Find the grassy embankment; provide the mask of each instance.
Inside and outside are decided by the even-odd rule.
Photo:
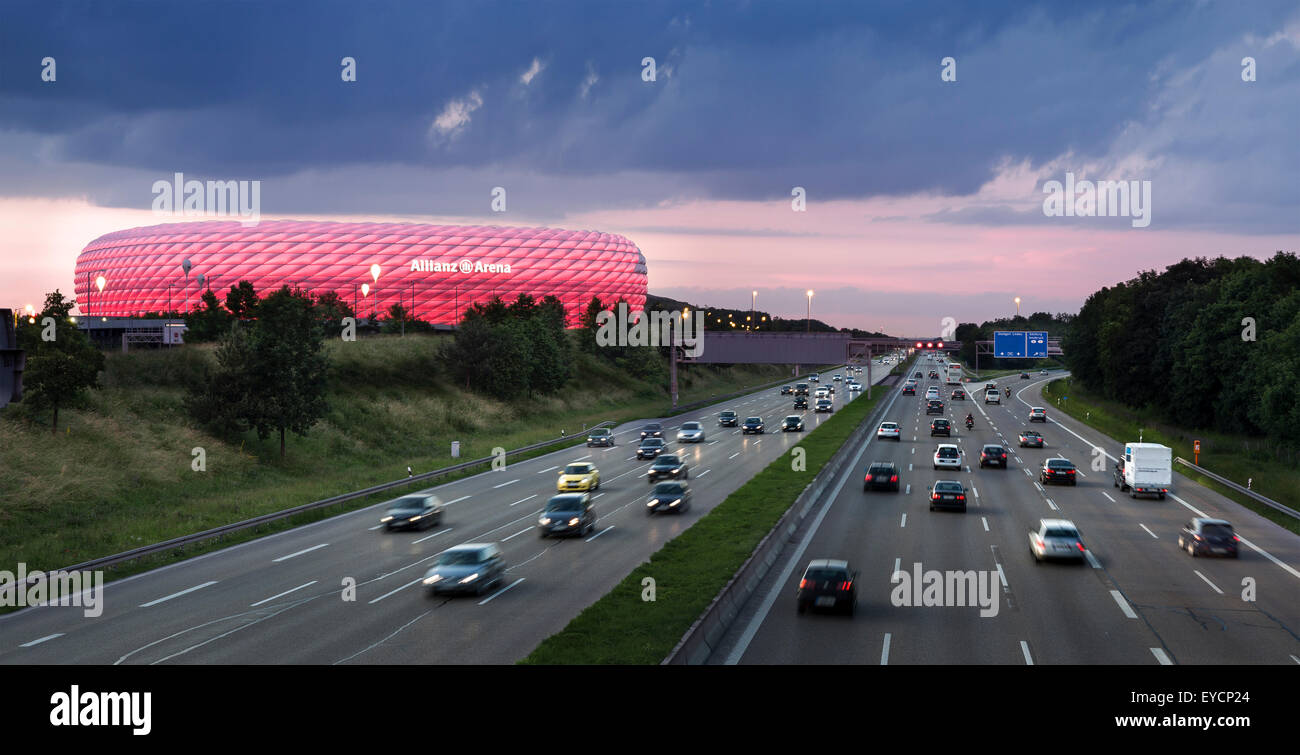
[[[794,471],[790,456],[780,456],[692,526],[665,545],[605,595],[572,620],[563,630],[545,640],[521,664],[656,664],[662,661],[810,482],[890,389],[878,387],[869,401],[864,394],[839,409],[798,444],[806,451],[806,470]],[[644,578],[654,579],[655,601],[642,600]],[[907,367],[899,365],[891,372],[901,375]]]
[[[1053,401],[1054,407],[1121,442],[1137,440],[1141,431],[1142,440],[1169,446],[1175,456],[1194,461],[1193,440],[1201,440],[1200,466],[1244,486],[1253,477],[1252,490],[1293,508],[1300,499],[1300,466],[1296,462],[1300,451],[1292,450],[1289,461],[1281,458],[1274,444],[1265,439],[1204,431],[1188,431],[1156,420],[1152,411],[1134,409],[1089,393],[1070,377],[1050,381],[1044,389],[1044,395]],[[1300,532],[1300,521],[1288,516],[1176,463],[1174,471],[1210,488],[1293,531]],[[1122,449],[1106,449],[1114,456]]]
[[[50,434],[47,416],[30,417],[21,403],[0,412],[0,564],[27,563],[29,570],[58,568],[407,476],[407,464],[417,473],[490,454],[493,447],[515,448],[580,430],[603,420],[624,421],[656,415],[665,408],[665,386],[648,385],[595,358],[580,354],[572,386],[554,396],[497,401],[450,384],[434,350],[439,336],[423,335],[326,342],[332,359],[328,415],[303,438],[289,434],[287,459],[280,460],[276,436],[260,441],[253,432],[234,439],[218,439],[191,425],[181,406],[186,387],[212,357],[212,347],[191,345],[177,350],[109,354],[102,389],[88,392],[78,404],[61,410],[59,434]],[[790,369],[782,364],[723,367],[684,366],[678,371],[682,403],[786,378]],[[401,489],[282,521],[113,569],[110,579],[390,498]],[[204,449],[207,471],[191,470],[195,448]],[[461,460],[450,458],[450,441],[461,441]]]

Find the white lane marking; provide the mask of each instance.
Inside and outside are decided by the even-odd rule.
[[[1253,549],[1273,562],[1300,580],[1300,572],[1275,557],[1270,553],[1255,545],[1244,537],[1237,533],[1240,542]],[[1210,518],[1208,515],[1202,512],[1175,494],[1169,492],[1168,496],[1203,518]]]
[[[1172,662],[1162,648],[1149,648],[1158,661],[1160,665],[1173,665]]]
[[[1198,570],[1194,570],[1194,573],[1219,594],[1221,595],[1225,593],[1219,588],[1217,586]]]
[[[250,604],[250,607],[255,607],[284,596],[317,583],[317,579],[312,581],[295,587],[278,594],[254,603]]]
[[[1085,550],[1085,556],[1092,568],[1097,569],[1101,568],[1099,561],[1095,557],[1090,550]]]
[[[1021,458],[1015,455],[1014,459],[1017,463],[1018,464],[1022,464],[1023,462]]]
[[[389,640],[413,624],[431,613],[431,610],[427,610],[410,621],[406,623],[382,639],[373,643],[362,650],[335,662],[333,665],[339,665],[345,662],[363,654]]]
[[[580,461],[585,460],[591,458],[592,454],[588,454],[575,460],[576,461]]]
[[[1110,593],[1127,618],[1134,619],[1138,618],[1136,614],[1118,590],[1110,590]]]
[[[1139,522],[1139,526],[1147,532],[1154,539],[1159,539],[1157,535],[1149,529],[1143,524]]]
[[[542,474],[546,472],[554,470],[560,468],[557,466],[553,466],[540,470],[535,474]]]
[[[521,577],[513,583],[502,589],[477,604],[481,606],[486,604],[497,597],[521,583],[526,579]]]
[[[728,457],[729,459],[733,459],[737,456],[738,456],[740,452],[736,452],[738,453],[733,453],[732,455]]]
[[[891,640],[891,633],[885,633],[883,641],[881,659],[880,665],[888,665],[888,659]]]
[[[512,535],[506,537],[502,539],[502,543],[522,534],[526,533],[532,530],[534,528],[530,527],[522,530]]]
[[[369,531],[373,531],[385,526],[385,525],[381,523],[381,524],[368,528]]]
[[[59,637],[64,636],[64,633],[56,633],[19,645],[19,647],[24,648],[31,647]]]
[[[1022,640],[1020,644],[1026,665],[1034,665],[1032,657],[1026,641]]]
[[[905,528],[906,524],[907,514],[903,513],[901,518],[900,527],[901,528]]]
[[[1290,657],[1295,663],[1300,664],[1300,658],[1295,655],[1290,655]]]
[[[896,557],[894,568],[891,578],[896,576],[900,573],[901,565],[901,557]]]
[[[450,531],[454,528],[448,528],[434,533],[419,539],[413,541],[414,545],[428,540]]]
[[[1036,481],[1033,483],[1040,493],[1045,493],[1045,491],[1043,487],[1039,482]]]
[[[272,562],[275,563],[281,562],[309,552],[328,546],[330,543],[323,543],[279,558],[273,559]]]
[[[974,495],[974,497],[978,499],[980,496],[976,487],[972,485],[972,491]]]
[[[1033,476],[1029,469],[1026,468],[1021,470],[1026,474],[1027,477],[1032,477]]]
[[[983,527],[986,532],[990,531],[989,525],[986,517],[980,517],[983,524]]]
[[[908,471],[911,472],[913,471],[913,464],[909,462],[909,466]]]
[[[422,578],[418,578],[401,586],[370,601],[369,604],[374,604],[400,591],[418,583],[422,580]]]
[[[1086,477],[1087,475],[1080,470],[1078,469],[1076,469],[1077,474],[1079,474],[1081,476]]]
[[[906,495],[910,495],[910,492],[911,486],[909,482],[906,486],[905,496]]]
[[[515,479],[510,481],[493,486],[494,490],[495,489],[503,487],[519,482],[519,479]]]
[[[209,581],[204,583],[181,591],[140,605],[141,608],[148,607],[159,604],[217,583],[217,581]]]
[[[471,497],[470,495],[465,495],[467,496],[462,496],[452,500],[443,505],[451,505],[456,503],[467,499]]]
[[[527,501],[533,498],[537,497],[538,494],[534,494],[510,504],[511,507],[523,502]]]
[[[593,501],[598,498],[606,494],[603,492],[597,494],[591,497]]]
[[[585,542],[590,542],[611,530],[615,528],[614,526],[610,526],[594,535],[586,540]]]
[[[702,477],[707,474],[711,471],[711,469],[707,469],[697,474],[697,479]]]
[[[1114,498],[1112,498],[1109,494],[1104,491],[1100,491],[1105,497],[1113,503],[1116,502]]]
[[[1052,510],[1059,510],[1059,509],[1054,503],[1051,499],[1045,499],[1049,506]]]
[[[1008,583],[1003,570],[1002,565],[998,562],[994,562],[998,572],[1000,581],[1004,589],[1009,589]]]
[[[911,450],[911,453],[914,454],[915,454],[915,448],[914,446]]]

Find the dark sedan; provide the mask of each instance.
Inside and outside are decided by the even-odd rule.
[[[760,434],[764,434],[764,424],[761,418],[757,417],[748,417],[744,422],[742,426],[742,434],[748,434],[753,433]]]
[[[725,427],[736,427],[738,424],[738,417],[735,411],[722,411],[719,416],[719,425]]]
[[[653,459],[657,457],[666,450],[666,446],[664,442],[661,438],[645,438],[637,448],[636,455],[636,459]]]
[[[796,409],[807,409],[809,405],[808,400],[806,396],[799,396],[794,399],[793,408]]]
[[[401,497],[391,503],[381,521],[387,530],[411,528],[419,530],[439,524],[442,518],[443,507],[438,497],[433,495],[414,494]]]
[[[564,535],[581,536],[595,529],[596,515],[590,496],[585,493],[567,493],[554,496],[548,502],[538,521],[538,535],[542,538],[552,535]]]
[[[1238,547],[1239,537],[1235,535],[1232,525],[1225,520],[1208,518],[1193,518],[1180,531],[1178,542],[1179,547],[1186,550],[1193,557],[1204,555],[1220,555],[1232,558],[1239,558]]]
[[[895,492],[899,491],[899,478],[898,469],[893,463],[876,461],[870,464],[865,472],[863,488],[864,492],[871,490],[887,490]]]
[[[782,432],[795,431],[804,431],[804,423],[801,417],[797,415],[790,415],[783,420],[782,427]]]
[[[642,428],[640,432],[640,438],[644,439],[650,437],[662,438],[663,430],[661,423],[649,423]]]
[[[947,437],[951,437],[951,426],[949,420],[942,418],[937,418],[931,422],[930,429],[930,433],[931,437],[938,435],[942,435]]]
[[[987,444],[983,446],[980,454],[979,465],[980,468],[991,465],[995,465],[1000,466],[1005,469],[1008,463],[1008,453],[1005,448],[1000,445],[994,444]]]
[[[1046,459],[1040,471],[1039,480],[1042,484],[1055,483],[1068,484],[1072,486],[1077,485],[1076,470],[1075,465],[1067,459],[1057,458]]]
[[[941,400],[935,399],[927,401],[926,412],[927,415],[932,414],[943,414],[945,410],[944,404]]]
[[[427,571],[422,583],[432,595],[444,593],[472,593],[480,595],[504,581],[506,565],[500,549],[495,543],[471,543],[454,547],[440,554],[432,567]]]
[[[587,447],[598,446],[614,446],[614,437],[611,431],[606,428],[601,428],[590,431],[586,441]]]
[[[691,491],[687,483],[678,481],[660,482],[655,487],[646,503],[646,514],[651,515],[663,511],[670,511],[680,513],[689,509],[691,501]]]
[[[857,572],[852,570],[847,561],[831,559],[817,559],[810,562],[801,579],[796,593],[797,611],[801,614],[806,612],[809,608],[836,610],[852,615],[856,605],[856,586]]]
[[[793,394],[793,387],[789,385],[784,385],[780,391],[780,395],[789,395]]]
[[[660,455],[647,471],[647,479],[652,484],[661,480],[678,479],[689,479],[689,467],[678,455]]]

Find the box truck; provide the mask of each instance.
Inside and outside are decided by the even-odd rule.
[[[1172,477],[1172,449],[1159,444],[1130,442],[1127,443],[1114,471],[1114,485],[1134,498],[1140,495],[1154,495],[1163,500],[1170,489]]]

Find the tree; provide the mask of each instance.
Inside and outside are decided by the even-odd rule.
[[[236,319],[243,320],[254,319],[257,315],[259,301],[253,285],[250,281],[242,280],[236,285],[231,287],[226,296],[225,307]]]
[[[216,295],[209,289],[202,294],[199,304],[185,316],[187,328],[186,341],[199,342],[215,340],[227,332],[233,318],[231,314],[222,307]]]
[[[249,399],[249,417],[260,438],[265,439],[273,429],[279,433],[281,458],[285,456],[285,434],[288,429],[302,437],[329,409],[324,395],[327,384],[328,358],[323,349],[322,325],[313,317],[311,297],[283,286],[257,304],[258,318],[251,337],[252,373],[256,388]]]
[[[73,322],[69,313],[76,300],[66,300],[58,289],[46,296],[43,310],[35,316],[36,322],[21,327],[17,334],[19,344],[27,353],[27,363],[24,375],[24,399],[36,410],[52,409],[52,433],[57,432],[59,409],[76,398],[87,388],[99,388],[98,375],[105,367],[104,355],[95,348]]]
[[[184,401],[185,410],[195,421],[221,435],[230,436],[252,429],[249,398],[257,388],[254,382],[254,367],[248,330],[231,324],[222,336],[215,352],[218,369],[209,372],[192,388]]]
[[[335,291],[327,291],[316,297],[313,302],[314,317],[333,328],[341,327],[342,320],[347,317],[355,317],[354,312],[347,302]]]

